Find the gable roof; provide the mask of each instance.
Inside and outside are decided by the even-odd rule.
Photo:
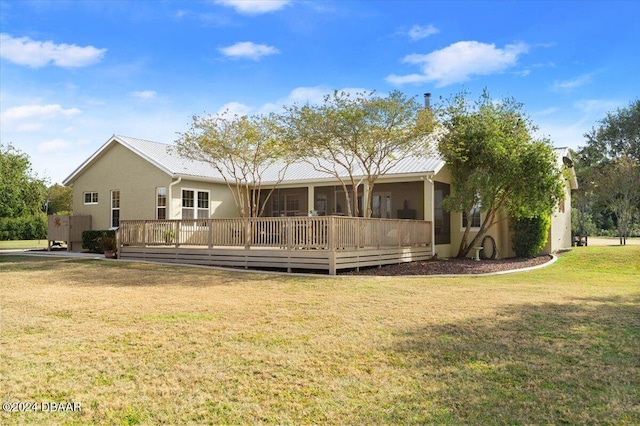
[[[196,161],[183,157],[178,154],[175,146],[147,140],[117,135],[113,135],[107,142],[100,147],[97,151],[70,174],[62,183],[67,185],[99,159],[111,147],[115,144],[119,144],[125,147],[160,169],[172,177],[182,176],[208,180],[224,182],[223,177],[212,167],[207,162]]]
[[[173,177],[185,177],[194,179],[224,183],[224,178],[218,171],[207,162],[192,160],[179,155],[175,146],[162,143],[119,135],[114,135],[90,157],[77,168],[63,181],[63,185],[68,185],[100,158],[111,147],[115,144],[120,144],[166,173]],[[418,157],[412,156],[400,159],[384,176],[422,175],[438,173],[446,163],[438,158]],[[317,170],[307,162],[300,161],[288,166],[283,183],[336,180],[333,176]],[[279,181],[278,176],[283,164],[275,164],[264,171],[262,184],[274,184]],[[348,177],[347,169],[339,171],[340,177]],[[365,174],[360,170],[355,170],[357,178]]]

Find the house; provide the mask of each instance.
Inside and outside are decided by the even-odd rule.
[[[562,170],[566,170],[565,179],[564,196],[559,205],[557,211],[551,216],[551,224],[547,243],[543,251],[545,253],[553,253],[572,246],[571,217],[571,191],[578,189],[578,183],[575,171],[573,167],[573,162],[569,148],[564,147],[555,149],[557,161],[557,166]]]
[[[222,176],[207,163],[189,160],[178,155],[174,146],[135,138],[114,135],[96,152],[68,176],[63,183],[73,188],[73,210],[75,214],[92,215],[92,229],[106,229],[119,226],[122,219],[148,220],[236,218],[238,213],[233,197]],[[430,222],[431,235],[425,236],[432,246],[431,253],[443,257],[455,256],[462,236],[466,219],[460,212],[447,212],[442,206],[442,200],[451,192],[450,175],[445,163],[440,158],[404,158],[377,180],[372,193],[372,217],[394,219],[411,219]],[[347,209],[344,189],[336,178],[315,170],[306,163],[296,163],[288,167],[284,180],[276,187],[278,174],[266,172],[262,188],[275,188],[263,215],[270,217],[287,217],[308,216],[310,211],[319,216],[345,215]],[[558,212],[553,216],[549,242],[545,250],[551,252],[571,246],[570,220],[571,210],[571,189],[577,188],[574,169],[568,169],[565,198]],[[513,256],[509,223],[505,215],[488,233],[495,239],[498,257]],[[557,149],[559,167],[570,160],[568,149]],[[357,201],[361,207],[367,186],[361,185]],[[479,227],[482,213],[478,211],[469,219]]]

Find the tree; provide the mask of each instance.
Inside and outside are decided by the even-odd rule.
[[[177,149],[180,154],[188,158],[207,162],[220,173],[230,190],[241,217],[246,219],[261,216],[273,191],[282,180],[291,158],[282,142],[283,141],[279,118],[274,115],[232,116],[226,113],[203,117],[194,116],[190,130],[181,134],[177,142]],[[267,193],[266,197],[262,197],[262,183],[267,169],[277,170],[277,175],[272,177],[276,182]],[[247,246],[250,242],[249,221],[247,219],[245,236]]]
[[[624,108],[606,114],[605,118],[599,121],[599,126],[585,133],[586,145],[578,150],[578,157],[580,166],[577,170],[581,175],[581,195],[574,202],[589,205],[594,217],[606,217],[607,212],[611,212],[615,217],[621,244],[625,243],[629,225],[640,208],[640,196],[636,193],[640,190],[637,173],[640,169],[640,100],[637,99]]]
[[[43,212],[46,187],[44,181],[38,177],[31,169],[31,164],[29,156],[10,145],[0,145],[0,240],[21,239],[38,239],[46,237],[46,217]]]
[[[551,213],[563,195],[564,185],[561,171],[557,166],[557,160],[550,142],[545,139],[536,140],[532,136],[535,128],[522,110],[522,104],[510,99],[494,102],[486,90],[474,104],[470,103],[464,94],[459,94],[437,110],[446,132],[440,139],[439,150],[451,173],[453,193],[445,200],[445,207],[451,211],[460,211],[468,218],[472,218],[472,211],[479,206],[484,215],[477,234],[470,239],[472,220],[467,220],[457,257],[466,257],[472,248],[478,245],[484,236],[498,221],[499,213],[503,208],[513,218],[532,218]]]
[[[599,170],[596,176],[594,185],[593,185],[599,199],[608,210],[615,214],[616,218],[618,232],[621,245],[625,245],[629,232],[629,228],[635,215],[637,214],[640,203],[640,164],[627,156],[623,156],[615,159],[603,165]]]
[[[39,178],[32,170],[30,160],[27,154],[20,151],[11,145],[6,145],[0,144],[0,217],[11,218],[34,215],[42,211],[44,203],[46,186],[43,179]]]
[[[73,209],[73,190],[69,187],[58,184],[54,184],[48,188],[46,196],[47,202],[47,213],[51,214],[70,213]]]
[[[386,96],[376,96],[374,92],[351,94],[336,90],[331,95],[325,96],[323,103],[316,105],[294,105],[287,108],[286,120],[290,145],[298,148],[298,155],[318,171],[325,172],[340,181],[347,198],[347,212],[349,216],[359,216],[359,205],[350,201],[357,200],[358,187],[365,182],[368,187],[364,201],[364,217],[370,217],[372,193],[376,180],[409,155],[427,155],[430,143],[429,137],[435,125],[431,111],[424,109],[414,98],[408,98],[399,91],[395,91]],[[349,185],[353,193],[349,197]]]
[[[616,158],[627,157],[636,162],[640,161],[640,98],[630,103],[628,107],[618,109],[614,112],[607,113],[605,118],[599,121],[599,128],[593,128],[584,135],[587,141],[587,145],[580,150],[588,164],[592,165],[604,162]]]

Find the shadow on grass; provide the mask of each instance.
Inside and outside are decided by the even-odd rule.
[[[438,326],[406,331],[391,350],[403,357],[414,372],[414,382],[405,395],[397,397],[386,406],[395,407],[388,420],[406,422],[407,418],[402,409],[416,414],[427,400],[440,408],[431,413],[425,412],[416,422],[479,424],[599,424],[640,424],[640,293],[627,297],[575,299],[574,303],[513,306],[496,313],[494,317],[473,319]]]
[[[0,272],[50,272],[55,275],[56,280],[62,282],[76,282],[85,285],[108,286],[157,286],[177,284],[188,287],[202,287],[220,285],[230,285],[245,281],[261,281],[280,282],[291,278],[265,274],[222,271],[212,269],[145,263],[108,261],[89,259],[8,255],[0,255]]]

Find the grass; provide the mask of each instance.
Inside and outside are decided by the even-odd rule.
[[[288,277],[142,264],[0,255],[1,320],[0,393],[3,401],[81,402],[82,413],[1,413],[1,424],[415,424],[434,423],[475,424],[640,423],[640,246],[580,248],[564,255],[551,267],[526,273],[489,277],[434,278]]]
[[[41,240],[10,240],[0,241],[0,250],[13,249],[47,249],[47,239]]]

